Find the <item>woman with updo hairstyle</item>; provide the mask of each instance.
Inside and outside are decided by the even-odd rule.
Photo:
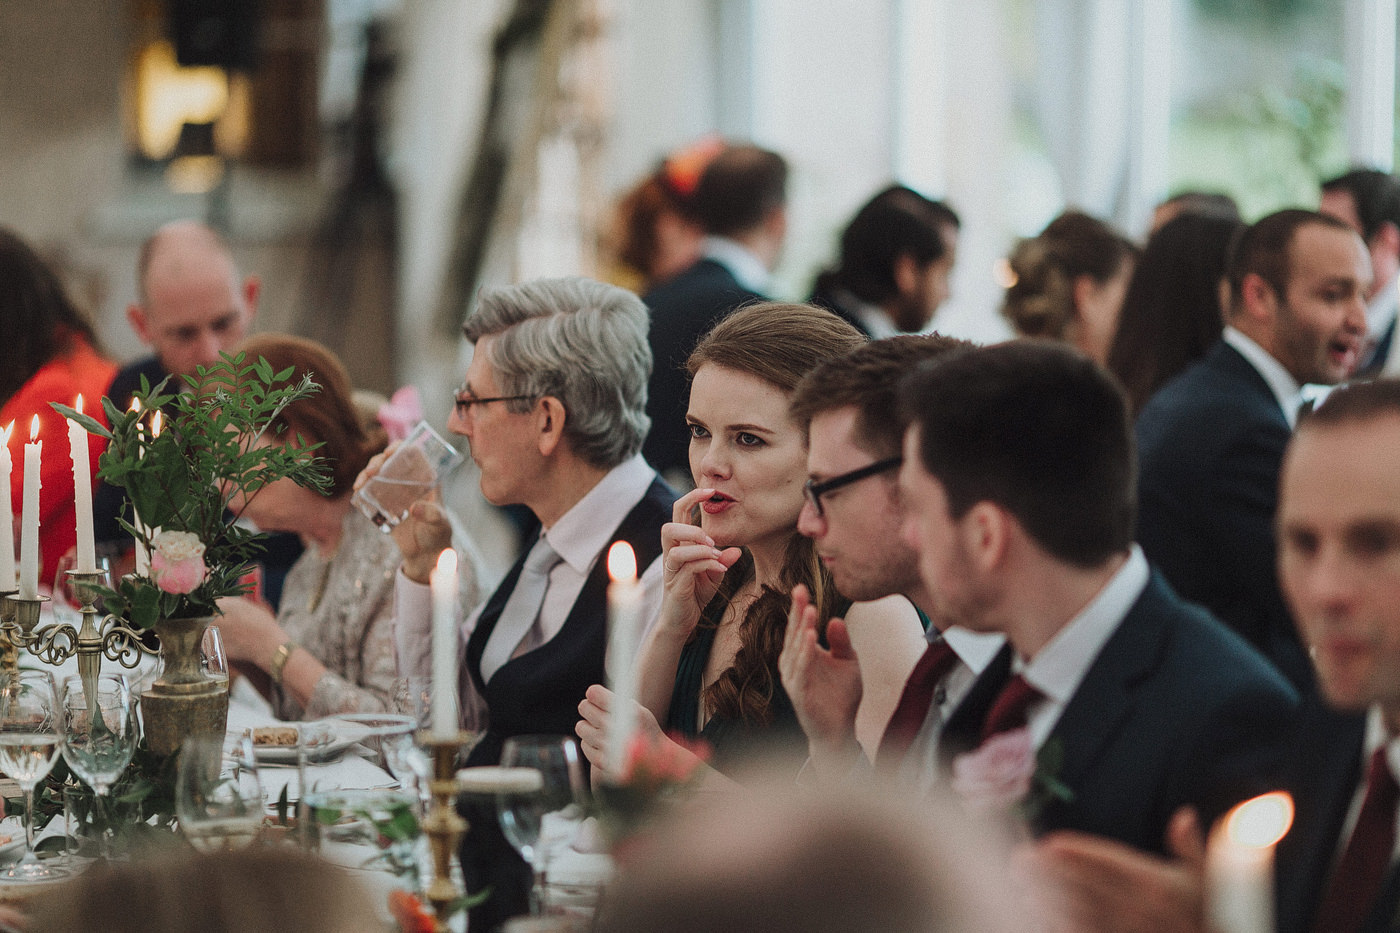
[[[368,427],[354,405],[351,382],[343,366],[329,350],[312,341],[284,334],[253,336],[239,348],[250,363],[263,357],[275,372],[292,369],[284,384],[294,384],[307,375],[320,387],[314,395],[288,404],[258,444],[322,445],[314,452],[331,474],[326,495],[283,478],[230,503],[230,508],[262,530],[295,532],[306,548],[288,573],[277,613],[249,597],[221,599],[219,625],[229,659],[265,672],[272,682],[270,700],[281,719],[313,719],[340,713],[387,709],[396,675],[392,626],[394,576],[402,558],[396,544],[350,502],[354,479],[387,442],[382,429]],[[476,569],[469,560],[462,568],[463,586],[476,589]]]
[[[661,732],[704,741],[713,751],[712,766],[727,774],[754,752],[806,751],[796,713],[780,681],[778,665],[795,585],[805,585],[821,620],[843,615],[850,627],[885,632],[884,625],[922,630],[912,605],[903,600],[852,605],[838,594],[810,539],[796,530],[807,478],[805,433],[790,416],[789,405],[795,386],[810,370],[863,344],[866,338],[840,317],[808,304],[760,303],[731,314],[702,339],[686,363],[692,379],[687,419],[690,431],[689,461],[696,488],[676,501],[673,521],[662,527],[664,593],[660,616],[645,638],[638,663],[642,732],[661,742]],[[581,707],[580,738],[593,766],[607,768],[602,752],[609,694],[595,686]]]
[[[1020,241],[1009,258],[1010,282],[1005,292],[1002,312],[1019,336],[1050,339],[1068,343],[1103,365],[1117,326],[1119,311],[1137,255],[1137,247],[1105,223],[1082,212],[1069,210],[1054,219],[1037,237]]]

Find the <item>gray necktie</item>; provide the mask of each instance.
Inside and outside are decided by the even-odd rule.
[[[496,671],[509,661],[538,618],[547,588],[550,571],[562,560],[542,535],[528,554],[520,574],[483,651],[481,662],[482,681],[489,681]]]

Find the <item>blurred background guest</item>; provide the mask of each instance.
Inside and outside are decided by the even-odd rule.
[[[1228,194],[1195,190],[1184,190],[1173,195],[1156,205],[1153,212],[1149,235],[1154,234],[1173,219],[1186,213],[1239,222],[1243,221],[1237,202]]]
[[[369,432],[354,405],[348,376],[337,358],[317,343],[288,335],[270,334],[251,338],[239,348],[251,360],[264,357],[276,372],[292,368],[291,383],[309,374],[321,390],[288,406],[274,425],[275,437],[267,436],[260,443],[321,444],[316,452],[332,473],[328,496],[282,479],[229,506],[265,529],[297,532],[307,547],[288,575],[281,607],[277,612],[249,598],[223,599],[219,623],[230,659],[268,673],[272,682],[274,707],[281,718],[317,718],[336,713],[387,708],[396,672],[392,630],[393,584],[400,557],[397,545],[350,502],[353,480],[385,443],[383,431]],[[461,570],[462,585],[475,593],[476,566],[469,560]]]
[[[1038,236],[1021,241],[1009,257],[1010,283],[1005,291],[1002,312],[1019,336],[1045,338],[1067,342],[1099,363],[1104,363],[1117,325],[1119,312],[1137,256],[1137,248],[1109,225],[1085,213],[1069,210],[1056,217]]]
[[[691,213],[690,202],[705,168],[726,146],[717,136],[707,136],[667,157],[655,171],[647,175],[619,198],[614,217],[614,250],[618,268],[613,271],[619,283],[643,294],[687,269],[701,258],[704,230]]]
[[[32,419],[38,414],[41,438],[49,441],[48,455],[42,459],[40,514],[41,583],[53,581],[60,560],[76,543],[73,469],[68,457],[65,420],[49,406],[52,401],[72,406],[80,393],[84,398],[84,411],[106,424],[100,401],[117,368],[100,354],[92,326],[65,292],[53,270],[16,234],[0,227],[0,318],[5,336],[0,342],[0,428],[13,424],[9,444],[13,464],[23,464],[23,443],[29,439]],[[11,483],[12,509],[18,527],[24,490],[18,465]],[[106,447],[103,439],[88,435],[90,460],[94,480],[100,452]],[[12,589],[15,581],[0,581],[0,589]]]
[[[751,145],[733,145],[718,153],[702,172],[690,203],[690,211],[704,232],[700,258],[680,274],[642,295],[650,313],[649,345],[654,359],[645,409],[652,422],[642,450],[647,462],[680,489],[687,483],[689,438],[685,424],[688,387],[684,364],[701,337],[736,307],[767,298],[771,271],[776,267],[787,235],[787,162],[777,153]]]
[[[1121,308],[1118,326],[1108,353],[1107,365],[1126,389],[1134,416],[1158,388],[1196,359],[1202,357],[1223,332],[1222,287],[1230,242],[1245,226],[1237,220],[1186,211],[1153,233],[1136,265]]]
[[[945,203],[930,200],[906,186],[894,185],[879,192],[859,210],[841,234],[838,264],[817,276],[810,301],[840,315],[868,336],[881,338],[924,330],[950,293],[949,279],[954,265],[960,220]]]

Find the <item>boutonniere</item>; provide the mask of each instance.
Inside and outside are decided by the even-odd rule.
[[[1050,738],[1038,752],[1034,749],[1027,727],[993,735],[975,750],[956,756],[952,766],[952,788],[971,812],[980,815],[996,815],[1018,810],[1021,817],[1033,822],[1046,805],[1053,801],[1070,802],[1074,792],[1057,777],[1063,765],[1063,745],[1059,738]]]

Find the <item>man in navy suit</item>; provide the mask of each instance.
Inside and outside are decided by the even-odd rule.
[[[1396,279],[1400,273],[1400,179],[1383,171],[1357,168],[1323,183],[1319,210],[1345,222],[1361,235],[1368,248],[1374,280],[1367,294],[1368,339],[1356,374],[1363,376],[1400,374],[1400,353],[1392,353],[1399,295]]]
[[[1106,372],[1067,347],[1029,342],[950,353],[918,370],[901,385],[901,407],[910,419],[898,484],[909,514],[904,533],[918,550],[920,574],[931,597],[934,622],[1005,634],[1008,646],[981,675],[944,727],[939,752],[950,764],[954,789],[977,791],[974,766],[994,742],[1031,751],[1022,805],[1035,832],[1071,828],[1115,839],[1142,850],[1163,852],[1168,823],[1179,807],[1190,805],[1210,819],[1243,798],[1271,787],[1293,726],[1297,695],[1262,657],[1205,611],[1180,601],[1132,543],[1136,474],[1126,400]]]
[[[642,296],[651,313],[649,338],[654,364],[648,387],[647,413],[652,423],[642,453],[653,467],[667,476],[679,473],[689,486],[689,431],[685,420],[689,390],[684,364],[697,343],[719,320],[741,305],[765,299],[769,274],[776,264],[786,235],[786,161],[775,153],[748,144],[726,147],[705,169],[687,208],[705,232],[701,258],[685,271]]]
[[[1340,389],[1303,421],[1289,449],[1281,477],[1279,519],[1280,579],[1304,640],[1310,646],[1321,696],[1328,708],[1311,712],[1302,736],[1294,790],[1298,818],[1281,848],[1279,863],[1279,929],[1288,933],[1312,929],[1381,931],[1399,929],[1400,881],[1394,869],[1397,789],[1394,775],[1400,772],[1400,472],[1400,382],[1388,380]],[[1383,836],[1370,860],[1362,858],[1372,806],[1387,806],[1378,816]]]
[[[1307,699],[1287,785],[1294,797],[1297,815],[1280,845],[1277,860],[1277,929],[1283,933],[1314,931],[1400,932],[1400,876],[1395,869],[1395,771],[1400,742],[1400,473],[1400,382],[1385,380],[1340,388],[1301,422],[1283,464],[1278,512],[1280,581],[1311,654],[1320,695]],[[1034,861],[1052,882],[1067,915],[1084,919],[1082,930],[1147,929],[1185,933],[1203,931],[1202,838],[1187,822],[1178,836],[1175,862],[1150,859],[1111,842],[1074,833],[1053,835],[1042,843]]]
[[[1311,211],[1284,210],[1264,218],[1246,230],[1233,251],[1227,273],[1230,292],[1227,324],[1221,341],[1149,400],[1135,425],[1141,466],[1137,539],[1147,556],[1182,597],[1203,605],[1261,651],[1300,688],[1307,688],[1313,676],[1277,586],[1273,527],[1278,469],[1301,401],[1299,388],[1307,383],[1336,384],[1354,371],[1366,332],[1365,296],[1371,277],[1366,249],[1357,234],[1341,221]]]

